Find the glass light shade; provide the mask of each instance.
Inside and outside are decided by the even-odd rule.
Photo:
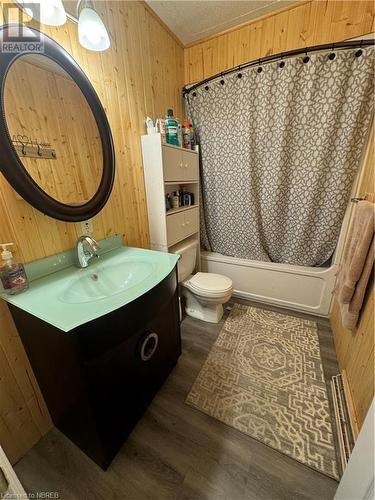
[[[88,50],[99,51],[104,51],[110,47],[110,40],[105,26],[99,15],[91,7],[84,7],[81,11],[79,16],[78,31],[80,44]]]
[[[63,5],[62,0],[23,0],[18,2],[19,4],[28,15],[41,23],[46,25],[57,26],[61,26],[65,24],[67,20],[66,12]],[[33,8],[32,4],[35,4],[35,8]],[[23,6],[26,2],[27,7]]]

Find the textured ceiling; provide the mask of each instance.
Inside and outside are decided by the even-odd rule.
[[[162,20],[179,39],[185,45],[225,30],[242,23],[252,20],[276,10],[299,2],[295,0],[223,0],[219,1],[213,0],[168,0],[164,1],[156,0],[146,0],[148,4]]]

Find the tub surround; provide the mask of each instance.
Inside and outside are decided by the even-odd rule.
[[[233,292],[234,296],[263,303],[324,317],[328,317],[337,266],[333,264],[329,267],[307,267],[256,261],[225,256],[217,253],[203,251],[201,255],[201,269],[205,272],[222,274],[229,277],[233,282]]]
[[[170,254],[135,248],[121,247],[121,238],[116,236],[100,242],[99,258],[85,269],[78,269],[74,264],[74,251],[70,250],[26,265],[26,271],[30,281],[30,289],[20,295],[11,296],[3,293],[1,297],[9,303],[66,332],[124,306],[150,290],[163,280],[173,269],[178,260],[178,256]]]

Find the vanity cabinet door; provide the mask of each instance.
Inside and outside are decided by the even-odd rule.
[[[198,154],[192,153],[186,151],[182,151],[183,178],[186,181],[198,181]]]
[[[188,210],[184,212],[185,216],[185,224],[184,228],[185,232],[185,236],[188,236],[197,232],[199,228],[199,210],[198,208],[194,208]]]
[[[164,180],[166,182],[170,182],[175,181],[179,182],[183,180],[184,171],[182,159],[182,152],[180,149],[168,146],[163,146],[162,149],[163,162]]]
[[[166,216],[167,236],[167,242],[169,246],[179,241],[185,237],[186,233],[185,212],[179,212],[179,213],[168,215]]]
[[[105,349],[101,348],[97,355],[85,361],[82,365],[89,395],[90,404],[105,453],[105,458],[111,460],[150,402],[176,363],[181,351],[180,331],[179,326],[177,277],[175,272],[160,285],[149,293],[148,299],[127,313],[125,308],[123,316],[120,311],[106,318],[105,335],[112,337]]]

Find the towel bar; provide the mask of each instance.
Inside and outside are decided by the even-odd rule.
[[[353,203],[358,203],[360,201],[365,201],[366,199],[366,197],[354,197],[349,200]]]

